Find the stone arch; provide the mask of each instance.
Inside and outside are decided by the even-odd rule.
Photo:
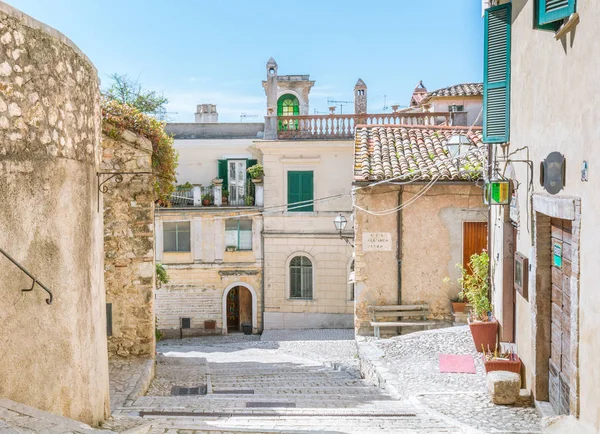
[[[226,287],[223,293],[222,300],[222,334],[227,334],[227,312],[226,308],[227,302],[227,296],[230,290],[238,286],[243,287],[249,290],[251,294],[252,298],[252,323],[253,331],[258,328],[258,309],[257,311],[258,303],[258,299],[257,294],[253,287],[247,283],[241,282],[236,282],[231,284]]]

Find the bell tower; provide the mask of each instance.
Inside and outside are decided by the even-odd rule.
[[[355,114],[367,114],[367,87],[363,80],[359,78],[354,88],[354,94]]]

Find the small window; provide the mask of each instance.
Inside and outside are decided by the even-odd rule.
[[[570,15],[574,13],[576,8],[576,0],[538,0],[534,3],[536,4],[537,28],[544,28],[544,26],[552,25],[551,29],[556,29],[560,23],[557,22],[570,17]]]
[[[191,252],[190,233],[190,221],[187,222],[164,222],[163,226],[164,246],[164,252]]]
[[[458,105],[454,104],[448,106],[448,111],[451,112],[460,112],[464,111],[464,106],[462,105]]]
[[[187,317],[182,317],[181,320],[181,328],[183,329],[187,329],[191,328],[191,318]]]
[[[349,301],[354,301],[355,299],[355,262],[353,259],[350,264],[349,271],[348,283],[349,287]]]
[[[247,251],[252,249],[252,220],[246,219],[228,219],[226,222],[226,231],[225,235],[226,239],[226,247],[236,250]]]
[[[297,256],[292,259],[290,263],[290,299],[297,299],[312,300],[313,296],[313,269],[311,260],[304,256]]]

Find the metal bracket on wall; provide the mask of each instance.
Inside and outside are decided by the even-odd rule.
[[[32,275],[21,265],[13,258],[6,252],[0,248],[0,252],[15,265],[29,277],[33,280],[32,284],[30,288],[22,289],[22,292],[31,292],[34,288],[36,283],[43,289],[47,292],[49,296],[46,300],[46,302],[48,305],[52,304],[53,299],[53,295],[51,291],[35,277]]]
[[[153,172],[97,172],[97,190],[98,188],[97,197],[97,211],[100,212],[100,193],[108,193],[108,185],[104,185],[113,178],[118,185],[123,182],[123,175],[153,175]],[[101,181],[101,177],[104,175],[108,175],[108,177]]]

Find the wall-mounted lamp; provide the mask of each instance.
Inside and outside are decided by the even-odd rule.
[[[334,224],[336,228],[339,232],[340,238],[347,242],[349,244],[354,248],[354,244],[349,240],[353,239],[353,237],[346,236],[342,234],[342,232],[345,228],[347,224],[347,219],[340,213],[334,220]]]

